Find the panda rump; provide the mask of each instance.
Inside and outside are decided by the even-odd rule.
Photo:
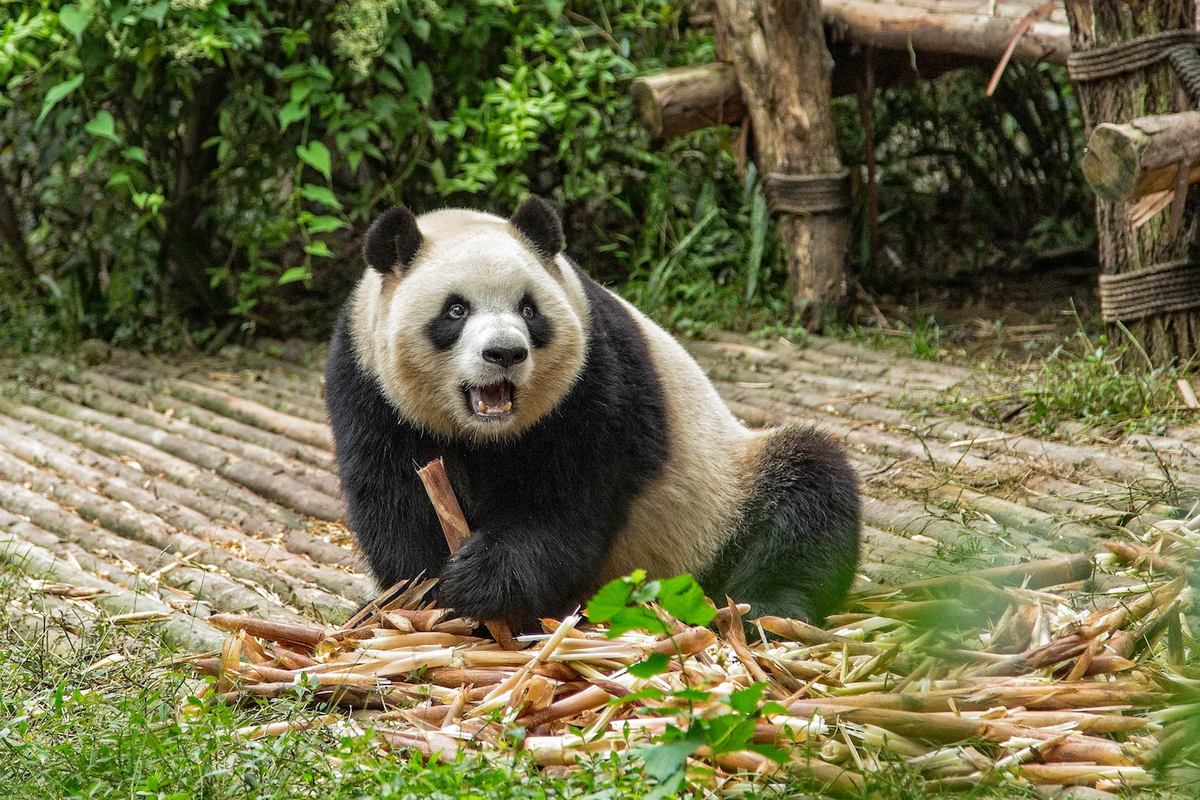
[[[562,253],[562,225],[552,208],[532,197],[509,219],[467,210],[442,210],[416,217],[405,209],[389,210],[370,227],[364,247],[368,267],[338,321],[326,370],[326,397],[349,524],[380,586],[422,575],[439,576],[438,602],[476,620],[502,620],[526,630],[540,617],[567,614],[606,581],[642,568],[654,578],[691,572],[711,597],[751,603],[753,616],[771,614],[818,621],[843,598],[854,576],[859,552],[859,502],[856,475],[835,443],[808,426],[748,431],[729,412],[698,365],[672,337],[627,303],[599,285]],[[452,556],[415,470],[440,455],[474,535]]]

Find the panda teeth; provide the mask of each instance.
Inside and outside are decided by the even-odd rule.
[[[487,414],[488,410],[486,405],[482,399],[478,401],[477,409],[480,414]]]

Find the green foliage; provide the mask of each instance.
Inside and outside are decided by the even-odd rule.
[[[1034,66],[1009,64],[993,98],[984,95],[987,73],[977,69],[958,70],[937,79],[877,92],[872,110],[879,196],[879,216],[882,257],[871,263],[865,187],[861,185],[852,256],[864,286],[893,293],[897,284],[920,287],[1028,261],[1031,256],[1053,248],[1092,245],[1096,240],[1093,198],[1078,169],[1084,148],[1082,118],[1065,70],[1045,63]],[[835,100],[842,153],[848,164],[865,164],[865,137],[854,98]]]
[[[50,636],[33,635],[29,624],[34,612],[63,613],[29,590],[26,582],[0,570],[0,625],[6,645],[0,651],[0,744],[0,793],[7,800],[128,800],[133,797],[160,800],[292,800],[297,797],[324,800],[402,800],[415,797],[439,800],[509,798],[642,797],[650,790],[642,773],[624,753],[596,761],[591,767],[560,778],[547,777],[522,755],[488,760],[470,755],[446,765],[408,753],[383,751],[375,739],[329,727],[253,740],[241,739],[236,732],[242,726],[311,718],[327,709],[306,707],[304,700],[277,699],[261,706],[234,708],[194,698],[207,681],[189,677],[190,670],[159,666],[176,655],[160,647],[147,629],[78,626],[79,610],[65,613],[74,636],[69,646],[47,647],[63,630],[52,625]],[[114,653],[125,659],[100,669],[91,666]]]
[[[654,688],[623,697],[615,702],[630,702],[631,698],[682,701],[689,710],[686,729],[669,725],[658,743],[641,749],[646,772],[658,782],[646,800],[661,800],[680,791],[686,777],[687,758],[703,745],[716,755],[748,749],[783,764],[789,759],[787,754],[773,746],[756,744],[752,741],[757,721],[765,715],[786,712],[779,704],[761,702],[765,683],[757,683],[726,696],[696,689],[686,689],[663,695]],[[681,622],[691,625],[708,625],[717,614],[706,598],[700,585],[689,574],[658,581],[646,581],[646,572],[638,570],[630,576],[613,580],[601,589],[587,606],[587,616],[592,623],[609,623],[608,637],[612,638],[630,630],[643,629],[658,634],[670,635],[672,626],[659,610]],[[654,654],[642,662],[629,666],[629,672],[639,678],[650,678],[667,670],[671,658],[663,654]],[[730,709],[722,713],[696,713],[694,703],[716,700]],[[667,713],[677,713],[677,709],[663,709]]]
[[[1176,382],[1187,371],[1177,367],[1151,367],[1144,353],[1135,356],[1126,345],[1115,346],[1104,334],[1092,339],[1081,328],[1070,342],[1059,346],[1043,361],[1039,371],[1021,371],[1012,377],[999,373],[982,373],[975,383],[949,389],[947,398],[938,404],[941,411],[968,411],[974,416],[1012,428],[1033,429],[1041,435],[1052,434],[1062,422],[1076,422],[1105,430],[1139,431],[1162,434],[1168,424],[1197,418],[1195,413],[1182,405]]]
[[[605,280],[631,280],[628,292],[664,321],[689,329],[772,320],[787,311],[761,192],[739,179],[722,130],[698,133],[659,150],[635,124],[624,81],[641,72],[712,58],[712,40],[687,29],[676,6],[625,0],[538,0],[517,5],[503,0],[423,0],[269,3],[262,0],[82,1],[72,5],[45,1],[0,4],[0,187],[16,207],[19,242],[0,223],[0,253],[28,250],[28,265],[4,258],[2,303],[39,312],[40,325],[0,325],[0,349],[26,349],[44,341],[37,329],[67,341],[91,335],[122,343],[173,347],[187,338],[208,348],[255,330],[322,336],[360,267],[355,236],[382,208],[402,202],[419,211],[451,204],[488,208],[507,215],[531,191],[564,210],[569,251]]]

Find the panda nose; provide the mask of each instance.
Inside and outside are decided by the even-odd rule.
[[[515,346],[513,347],[492,347],[484,350],[482,354],[485,361],[500,365],[505,368],[521,363],[528,357],[528,350],[523,346]]]

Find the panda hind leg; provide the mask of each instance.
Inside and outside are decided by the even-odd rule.
[[[752,605],[748,620],[769,615],[819,622],[844,599],[856,572],[859,553],[859,497],[857,476],[837,444],[825,435],[810,427],[786,427],[770,432],[754,443],[752,487],[735,533],[700,580],[707,594],[720,604],[725,596]]]

